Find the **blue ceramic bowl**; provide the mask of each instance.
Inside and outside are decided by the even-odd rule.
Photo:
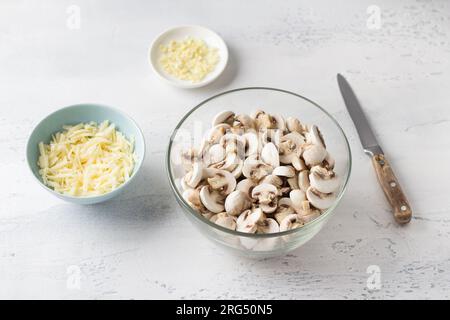
[[[28,140],[26,152],[28,165],[39,183],[47,190],[56,196],[66,201],[78,204],[92,204],[102,202],[112,198],[124,190],[134,178],[140,169],[144,159],[145,153],[145,144],[143,135],[140,129],[135,122],[128,116],[117,109],[102,105],[94,104],[77,104],[60,109],[52,113],[42,120],[33,130]],[[135,141],[135,153],[137,157],[133,172],[131,178],[116,189],[106,194],[96,196],[78,197],[61,194],[44,184],[39,172],[38,162],[39,154],[39,150],[38,146],[39,142],[49,143],[53,134],[62,130],[63,125],[73,125],[93,121],[99,123],[108,120],[116,125],[117,130],[123,133],[127,138],[134,137]]]

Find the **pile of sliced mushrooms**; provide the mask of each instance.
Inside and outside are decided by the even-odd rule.
[[[316,125],[306,125],[291,116],[285,120],[281,115],[271,115],[259,109],[253,115],[242,114],[238,115],[231,111],[223,111],[216,115],[212,122],[212,127],[206,134],[200,146],[183,151],[182,157],[184,167],[187,172],[181,180],[184,198],[192,208],[211,221],[223,227],[246,233],[276,233],[300,227],[316,218],[334,203],[340,182],[334,170],[334,161],[327,151],[323,136]]]

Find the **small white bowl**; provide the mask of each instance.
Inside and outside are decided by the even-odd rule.
[[[228,60],[228,50],[226,44],[220,36],[214,32],[204,27],[187,25],[188,26],[180,26],[169,29],[158,36],[153,42],[149,50],[149,61],[155,73],[162,79],[172,85],[183,88],[196,88],[204,86],[210,83],[220,76],[226,67]],[[161,55],[159,48],[161,44],[167,44],[172,40],[183,40],[188,37],[190,37],[203,40],[209,47],[218,48],[219,61],[213,71],[207,75],[204,79],[199,82],[192,82],[178,79],[164,71],[159,62]]]

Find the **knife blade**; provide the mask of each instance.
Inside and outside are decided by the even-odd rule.
[[[409,203],[399,184],[398,180],[395,175],[381,148],[378,143],[359,102],[355,94],[347,80],[341,74],[337,74],[337,80],[345,104],[355,126],[365,153],[371,156],[373,165],[376,171],[377,177],[386,197],[390,204],[393,210],[395,220],[400,224],[408,223],[411,219],[412,213]]]

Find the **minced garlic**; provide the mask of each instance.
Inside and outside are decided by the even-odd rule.
[[[161,44],[160,48],[162,55],[160,62],[165,72],[181,80],[186,80],[194,83],[202,80],[211,72],[212,72],[219,61],[218,48],[209,48],[203,40],[195,39],[190,37],[180,41],[173,40],[166,46]]]
[[[59,193],[75,196],[88,196],[104,194],[113,190],[128,180],[133,171],[135,161],[134,148],[134,141],[127,140],[121,132],[117,131],[114,124],[105,121],[98,125],[96,122],[78,124],[73,126],[64,126],[63,131],[55,134],[49,144],[39,143],[40,156],[38,161],[39,171],[45,185],[49,186]]]

